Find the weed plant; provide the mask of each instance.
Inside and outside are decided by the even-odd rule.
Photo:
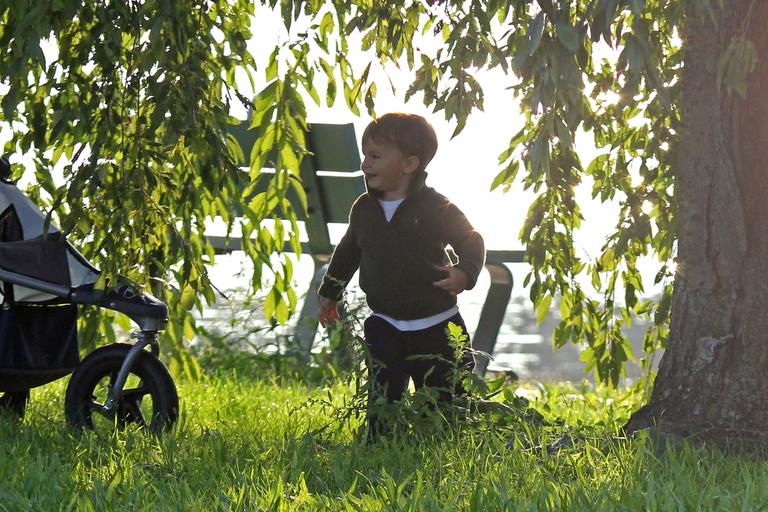
[[[339,377],[347,379],[360,371],[365,355],[361,336],[363,320],[369,313],[362,295],[353,291],[347,293],[344,301],[340,303],[341,319],[336,325],[322,331],[321,339],[316,348],[309,353],[305,352],[292,334],[280,334],[280,327],[259,317],[263,306],[257,301],[238,302],[220,309],[226,311],[224,320],[211,325],[198,327],[195,343],[190,347],[196,360],[208,374],[230,375],[234,372],[240,377],[250,379],[283,379],[296,380],[313,385],[322,385]]]

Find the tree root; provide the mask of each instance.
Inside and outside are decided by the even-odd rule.
[[[716,425],[709,422],[699,421],[684,421],[672,419],[664,413],[666,409],[662,404],[655,402],[642,407],[633,414],[623,428],[624,433],[629,437],[634,437],[641,432],[646,432],[664,444],[668,441],[687,441],[696,445],[707,445],[730,451],[755,453],[760,451],[768,455],[768,430],[763,429],[743,428],[733,425]]]

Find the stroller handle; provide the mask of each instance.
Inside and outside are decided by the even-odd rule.
[[[69,287],[52,283],[39,279],[14,272],[0,269],[0,281],[8,282],[33,289],[63,298],[68,299],[71,291]]]
[[[168,309],[165,303],[148,294],[134,291],[129,285],[122,283],[117,287],[104,290],[96,290],[92,284],[84,285],[73,289],[67,286],[53,283],[15,272],[8,271],[0,268],[0,281],[22,286],[53,295],[67,302],[78,304],[93,304],[120,312],[125,314],[139,325],[142,331],[156,331],[164,328],[168,317]]]

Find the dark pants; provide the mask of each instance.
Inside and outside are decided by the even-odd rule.
[[[367,363],[369,372],[368,417],[368,432],[369,440],[378,437],[384,430],[382,423],[375,411],[374,402],[382,396],[390,403],[402,398],[407,388],[409,379],[413,379],[416,390],[425,386],[437,390],[439,402],[447,402],[455,395],[460,395],[466,393],[460,381],[454,379],[453,373],[457,365],[454,350],[450,345],[446,332],[449,321],[459,325],[468,337],[468,331],[460,313],[447,320],[427,329],[415,331],[400,331],[384,319],[374,316],[367,318],[364,325],[365,339],[370,354]],[[473,358],[468,349],[462,354],[460,367],[470,371],[474,368]],[[469,347],[469,337],[465,342]]]

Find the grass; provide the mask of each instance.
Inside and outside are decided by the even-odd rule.
[[[638,403],[625,393],[559,384],[518,389],[548,421],[539,423],[517,419],[492,425],[482,421],[439,432],[424,430],[368,447],[357,438],[357,421],[337,422],[318,432],[340,413],[335,408],[350,399],[351,389],[342,383],[321,390],[290,381],[274,382],[218,377],[197,384],[179,383],[182,413],[175,431],[156,437],[132,430],[110,434],[76,434],[67,428],[62,411],[65,380],[34,390],[26,418],[19,424],[7,416],[0,416],[0,510],[166,510],[435,511],[560,510],[762,510],[768,502],[768,467],[763,457],[728,454],[713,448],[680,444],[663,446],[644,436],[631,441],[617,439],[618,427]],[[556,440],[570,439],[560,450],[545,450]]]

